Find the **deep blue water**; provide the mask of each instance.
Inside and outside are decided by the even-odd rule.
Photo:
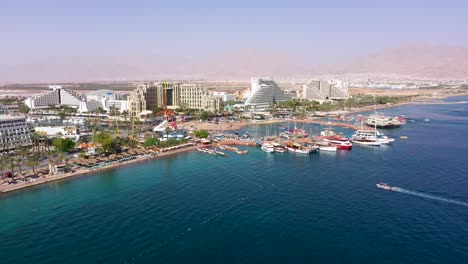
[[[468,202],[468,109],[466,105],[408,105],[385,110],[389,114],[405,114],[414,118],[415,122],[398,129],[386,130],[386,134],[398,138],[392,146],[376,148],[355,146],[351,152],[342,151],[304,156],[284,153],[267,154],[254,147],[247,156],[232,155],[228,158],[217,158],[194,152],[111,171],[58,183],[53,183],[6,195],[0,198],[0,260],[4,263],[313,263],[468,263],[468,207],[450,201]],[[443,201],[420,196],[380,190],[374,187],[377,182],[387,182],[395,186],[447,199]],[[277,130],[276,126],[249,128],[257,133]],[[305,125],[305,129],[318,133],[321,127]],[[398,139],[402,135],[408,136],[407,140]],[[449,100],[468,100],[464,97]],[[352,131],[342,130],[349,135]]]

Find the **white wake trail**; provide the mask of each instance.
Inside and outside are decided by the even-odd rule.
[[[468,207],[468,203],[452,199],[449,199],[437,196],[427,194],[415,191],[405,189],[397,187],[394,187],[392,190],[397,192],[415,196],[425,198],[431,199],[454,204],[463,206]]]

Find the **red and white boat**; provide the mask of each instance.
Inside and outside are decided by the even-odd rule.
[[[338,135],[335,135],[331,136],[325,136],[323,137],[324,141],[330,142],[329,143],[330,145],[335,146],[339,149],[349,150],[351,149],[353,144],[349,141],[349,139],[343,136]]]
[[[304,129],[298,128],[295,127],[294,129],[290,129],[290,131],[289,131],[291,135],[296,137],[299,138],[304,138],[308,137],[308,135],[306,131]]]

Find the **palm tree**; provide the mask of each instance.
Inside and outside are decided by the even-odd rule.
[[[168,140],[168,136],[170,132],[172,132],[171,126],[170,128],[169,126],[165,128],[166,138],[166,140]]]
[[[15,173],[14,172],[17,165],[16,163],[16,159],[11,157],[7,157],[7,165],[10,170],[11,170],[13,178],[15,177]]]
[[[36,168],[39,164],[38,157],[35,153],[35,155],[30,156],[27,161],[26,164],[26,166],[30,167],[33,171],[33,173],[36,177],[37,173],[36,172]]]

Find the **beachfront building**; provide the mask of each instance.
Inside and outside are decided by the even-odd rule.
[[[80,95],[69,89],[66,89],[59,85],[51,85],[48,90],[34,96],[25,100],[25,103],[30,109],[45,108],[52,106],[66,105],[73,107],[78,107],[81,102],[86,101],[84,97]]]
[[[126,99],[128,94],[118,93],[111,90],[97,90],[86,94],[87,102],[94,101],[100,102],[100,107],[109,113],[115,109],[121,113],[125,111],[130,111],[130,101]]]
[[[103,99],[102,103],[104,106],[104,110],[106,110],[109,114],[112,110],[113,111],[114,108],[121,113],[125,111],[130,112],[130,101],[128,100],[105,100]]]
[[[86,94],[86,99],[89,100],[101,101],[102,99],[109,100],[121,100],[123,99],[123,95],[119,93],[113,92],[115,91],[104,89],[100,89],[102,90],[98,90],[90,92]]]
[[[327,100],[343,100],[349,98],[348,86],[348,82],[336,80],[323,81],[321,80],[315,80],[307,83],[303,85],[303,90],[302,95],[304,99],[317,101],[321,103]]]
[[[36,133],[41,135],[46,136],[49,138],[54,138],[58,137],[63,138],[69,138],[75,141],[78,141],[80,137],[80,131],[77,127],[73,126],[56,126],[52,127],[50,126],[47,126],[43,127],[35,127],[34,129]]]
[[[0,151],[4,151],[14,149],[19,146],[27,146],[31,144],[30,134],[30,130],[26,123],[26,119],[24,117],[16,116],[0,115]]]
[[[287,94],[281,90],[278,86],[272,79],[266,78],[253,78],[251,82],[251,86],[250,90],[247,95],[247,98],[245,102],[245,106],[251,107],[251,109],[256,110],[268,110],[271,106],[272,103],[291,100],[292,98],[291,94]]]
[[[222,98],[213,96],[207,89],[200,85],[196,84],[186,84],[171,82],[160,82],[158,83],[151,83],[143,85],[139,85],[130,95],[130,108],[132,113],[137,114],[146,111],[161,108],[166,104],[169,109],[184,108],[200,109],[215,112],[220,110]]]
[[[53,106],[67,106],[75,108],[81,113],[87,112],[91,112],[95,111],[100,108],[103,108],[102,102],[94,100],[86,100],[86,98],[79,94],[69,89],[64,88],[59,85],[51,85],[48,90],[34,96],[25,100],[25,104],[31,109],[40,109],[47,108]]]
[[[223,102],[231,101],[235,101],[236,99],[236,98],[235,94],[229,94],[225,92],[213,92],[213,96],[216,97],[217,97],[221,98]]]

